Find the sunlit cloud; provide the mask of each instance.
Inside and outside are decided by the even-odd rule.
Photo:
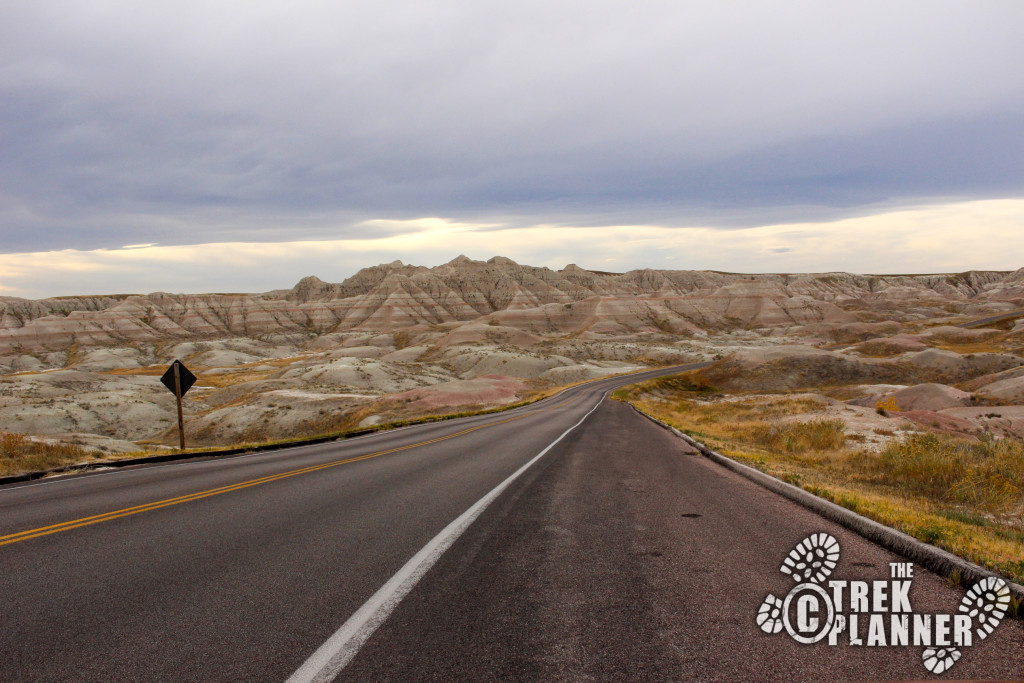
[[[275,242],[227,242],[173,246],[137,245],[122,249],[66,250],[0,255],[0,287],[5,294],[33,298],[46,296],[115,293],[242,291],[257,292],[290,287],[303,276],[314,275],[328,281],[340,281],[364,267],[398,259],[413,265],[436,266],[462,253],[479,261],[501,254],[524,264],[560,269],[569,263],[600,270],[624,271],[641,268],[705,269],[741,272],[808,272],[843,271],[867,273],[956,272],[971,269],[1014,270],[1024,265],[1024,247],[1019,238],[1024,221],[1024,200],[1010,199],[958,203],[888,212],[830,222],[778,224],[726,231],[705,226],[624,225],[557,229],[545,224],[506,227],[495,221],[476,223],[433,217],[411,220],[374,219],[399,229],[383,237]]]

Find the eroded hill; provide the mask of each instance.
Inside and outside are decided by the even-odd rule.
[[[173,399],[156,380],[171,360],[180,358],[201,377],[186,402],[191,443],[210,445],[303,435],[410,415],[513,402],[544,388],[655,364],[723,358],[706,376],[722,385],[755,379],[759,389],[805,386],[809,382],[896,384],[923,382],[958,384],[990,375],[1001,384],[981,396],[1013,395],[1023,340],[1013,319],[986,330],[963,330],[956,323],[1024,308],[1024,272],[972,272],[948,275],[876,276],[841,273],[748,275],[707,271],[640,270],[619,274],[590,271],[571,265],[559,270],[521,265],[500,256],[484,262],[460,257],[434,269],[395,262],[364,269],[339,284],[308,276],[290,289],[254,294],[166,294],[54,298],[35,301],[0,297],[0,429],[121,451],[172,443]]]

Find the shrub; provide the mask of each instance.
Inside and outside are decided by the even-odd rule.
[[[891,396],[883,400],[879,400],[876,404],[876,412],[881,415],[887,416],[889,412],[899,412],[899,407],[894,397]]]

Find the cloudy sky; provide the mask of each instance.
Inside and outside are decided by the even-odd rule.
[[[529,264],[619,270],[640,267],[775,271],[936,272],[1024,265],[1024,1],[684,2],[679,0],[463,2],[451,0],[144,2],[34,0],[0,3],[0,295],[28,296],[151,291],[259,291],[288,286],[309,273],[335,282],[364,266],[394,259],[432,266],[464,253],[477,259],[501,254]]]

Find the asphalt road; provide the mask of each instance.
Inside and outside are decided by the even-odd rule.
[[[1024,316],[1024,309],[996,315],[995,315],[961,324],[957,327],[968,328],[974,328],[1006,320],[1017,318]]]
[[[417,426],[346,441],[241,457],[111,470],[0,488],[0,681],[13,680],[285,680],[370,596],[443,528],[573,425],[612,387],[654,374],[658,371],[582,385],[553,398],[513,411]]]
[[[679,440],[619,403],[599,400],[607,389],[639,377],[591,383],[517,411],[407,428],[350,441],[240,457],[101,472],[0,488],[0,681],[283,681],[294,673],[445,528],[589,413],[594,412],[505,488],[418,582],[342,670],[337,680],[872,680],[926,678],[918,648],[865,648],[798,645],[782,634],[771,636],[759,632],[753,618],[768,592],[783,596],[793,582],[777,571],[787,551],[810,531],[830,531],[843,547],[837,576],[881,580],[895,556],[698,456],[688,455]],[[1009,621],[955,665],[956,677],[1020,677],[1024,628]],[[916,611],[953,612],[962,593],[920,569],[911,595]]]

